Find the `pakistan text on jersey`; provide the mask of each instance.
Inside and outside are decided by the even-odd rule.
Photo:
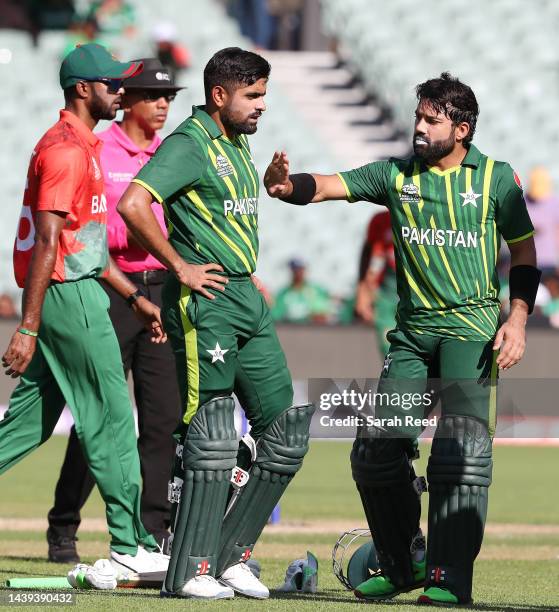
[[[234,215],[258,214],[258,198],[240,198],[242,199],[229,200],[231,199],[224,200],[224,214],[226,217],[229,212]]]
[[[478,232],[446,229],[428,228],[421,228],[402,226],[401,233],[403,240],[411,244],[415,244],[431,246],[444,246],[457,247],[478,248]]]

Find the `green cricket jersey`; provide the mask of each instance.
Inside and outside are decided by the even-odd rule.
[[[533,235],[533,228],[526,207],[520,182],[509,164],[488,158],[471,144],[461,166],[443,171],[428,167],[417,157],[376,162],[339,174],[346,189],[349,201],[367,200],[387,206],[391,214],[397,269],[399,302],[397,315],[398,327],[422,333],[470,340],[491,339],[497,328],[499,312],[499,284],[496,266],[501,236],[509,243],[521,241]]]
[[[162,143],[154,155],[133,180],[147,189],[164,207],[170,243],[187,262],[199,264],[214,262],[221,264],[228,275],[246,275],[254,272],[258,253],[258,210],[259,180],[251,155],[246,135],[239,135],[231,142],[202,107],[193,107],[193,114],[180,125]]]

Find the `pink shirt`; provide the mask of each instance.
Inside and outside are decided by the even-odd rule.
[[[127,187],[143,165],[148,162],[161,142],[160,137],[156,135],[153,141],[147,149],[142,150],[123,132],[118,123],[114,122],[110,128],[102,132],[96,134],[103,143],[100,157],[104,178],[107,203],[107,226],[108,246],[111,255],[121,270],[126,273],[165,269],[159,261],[142,248],[134,244],[128,245],[126,224],[116,210],[117,203]],[[152,209],[165,235],[167,235],[162,206],[156,202],[152,202]]]

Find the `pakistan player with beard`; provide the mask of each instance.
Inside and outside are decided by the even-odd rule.
[[[442,412],[437,427],[428,464],[429,502],[427,557],[418,550],[420,503],[416,478],[411,464],[421,427],[363,428],[358,432],[351,454],[352,470],[379,557],[381,572],[358,586],[354,594],[367,600],[382,600],[424,586],[418,603],[456,605],[471,602],[473,563],[481,547],[492,473],[492,443],[496,419],[496,382],[498,369],[507,370],[522,358],[525,347],[525,323],[533,308],[540,275],[537,265],[532,229],[519,180],[509,164],[488,158],[472,144],[479,110],[473,90],[447,73],[418,85],[412,158],[376,162],[336,175],[290,174],[286,153],[276,153],[263,179],[269,195],[297,205],[327,200],[370,201],[385,205],[391,213],[399,299],[396,329],[388,334],[389,345],[377,392],[425,391],[427,378],[440,377]],[[507,321],[499,326],[499,285],[496,263],[501,237],[507,242],[511,254],[510,287],[511,308]],[[408,413],[421,418],[428,407],[422,404]]]
[[[265,107],[264,100],[270,69],[269,63],[257,54],[230,47],[217,52],[204,69],[205,106],[193,107],[193,113],[163,143],[133,181],[118,204],[118,210],[139,242],[174,273],[164,286],[162,316],[175,356],[184,412],[177,434],[180,443],[174,476],[168,491],[176,506],[171,556],[162,595],[206,599],[231,598],[235,591],[249,597],[266,598],[269,590],[252,574],[246,562],[273,509],[301,464],[307,449],[312,405],[292,406],[293,394],[291,377],[266,304],[253,281],[258,251],[258,210],[259,180],[251,155],[247,135],[254,133]],[[233,390],[239,399],[251,424],[251,437],[238,444],[233,419]],[[153,197],[164,205],[170,240],[165,239],[150,208]]]

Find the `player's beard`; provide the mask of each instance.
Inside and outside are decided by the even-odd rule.
[[[449,138],[446,140],[441,140],[430,142],[426,145],[416,145],[415,138],[420,135],[414,135],[413,144],[414,153],[428,164],[436,163],[441,159],[452,153],[456,143],[455,138],[455,129],[453,126]],[[420,137],[427,140],[425,136]]]
[[[230,111],[223,109],[221,113],[221,120],[228,133],[243,134],[254,134],[257,130],[257,122],[249,123],[248,119],[259,117],[261,113],[254,113],[246,118],[242,121],[235,117]]]
[[[115,118],[117,109],[115,106],[115,101],[114,97],[110,102],[98,95],[96,91],[92,88],[91,103],[90,101],[89,111],[92,118],[97,121],[104,120],[111,120]]]

